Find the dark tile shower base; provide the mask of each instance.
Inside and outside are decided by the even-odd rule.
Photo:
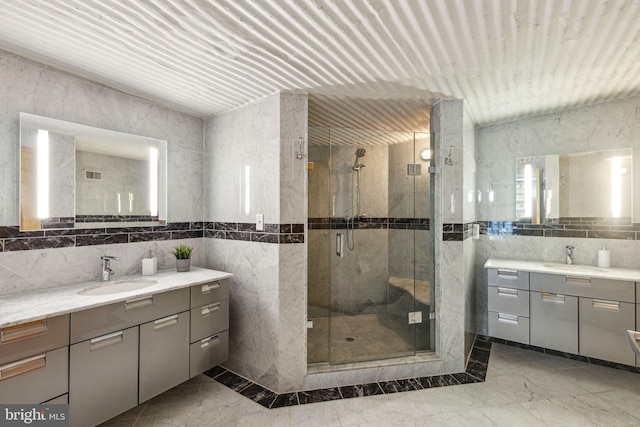
[[[389,381],[383,381],[365,384],[335,387],[320,389],[279,394],[263,387],[220,366],[215,367],[209,370],[205,374],[231,389],[267,408],[278,408],[327,401],[401,392],[481,382],[485,381],[492,343],[498,343],[566,358],[604,366],[636,373],[640,373],[639,368],[561,352],[490,337],[478,335],[475,340],[465,372]]]

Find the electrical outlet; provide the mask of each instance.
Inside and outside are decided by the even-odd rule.
[[[264,215],[262,214],[257,214],[256,217],[256,231],[264,231]]]
[[[306,324],[307,329],[312,329],[313,327],[313,321],[311,320],[307,320]]]

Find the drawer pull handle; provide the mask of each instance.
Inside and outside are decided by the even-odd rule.
[[[216,345],[220,343],[220,339],[219,334],[201,340],[200,345],[201,349],[203,350]]]
[[[178,324],[178,314],[174,314],[176,315],[169,316],[165,318],[154,321],[154,331],[158,330],[174,325]]]
[[[542,293],[542,300],[548,302],[564,304],[565,302],[565,295],[548,293],[544,292],[546,293]]]
[[[202,307],[201,312],[201,316],[206,316],[212,313],[212,312],[219,311],[221,307],[221,303],[219,302],[217,303],[212,304]]]
[[[517,270],[503,269],[498,269],[497,271],[497,275],[502,278],[509,279],[517,279],[518,277],[518,272]]]
[[[123,342],[123,331],[116,332],[99,337],[90,340],[90,352],[121,343]]]
[[[47,320],[40,320],[8,327],[0,330],[0,344],[7,344],[24,339],[47,333],[48,329]]]
[[[592,306],[595,309],[603,309],[608,310],[619,311],[620,309],[620,303],[616,301],[612,301],[604,300],[593,299]]]
[[[27,373],[41,368],[46,367],[46,354],[40,354],[42,355],[35,356],[5,365],[0,368],[0,381],[1,381]]]
[[[216,282],[212,284],[207,283],[207,284],[202,285],[201,289],[201,293],[204,294],[210,293],[212,290],[219,289],[220,287],[220,282]]]
[[[514,325],[518,325],[518,316],[504,313],[498,313],[498,321],[502,323],[506,323]]]
[[[518,298],[518,291],[517,289],[507,288],[498,287],[497,293],[501,296],[514,297]]]
[[[591,285],[591,278],[578,277],[566,276],[565,279],[566,283],[570,283],[584,285]]]
[[[125,311],[128,311],[142,308],[147,307],[153,305],[153,296],[149,297],[138,299],[125,301]]]

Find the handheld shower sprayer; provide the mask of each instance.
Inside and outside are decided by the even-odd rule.
[[[358,148],[356,151],[356,156],[352,170],[357,171],[358,171],[363,167],[365,167],[365,165],[361,163],[358,163],[358,159],[364,157],[366,152],[366,150],[362,148]]]

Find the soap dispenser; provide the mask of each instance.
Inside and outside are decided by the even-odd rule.
[[[598,250],[598,267],[603,268],[609,268],[610,266],[610,251],[606,248],[606,244],[603,248]]]

